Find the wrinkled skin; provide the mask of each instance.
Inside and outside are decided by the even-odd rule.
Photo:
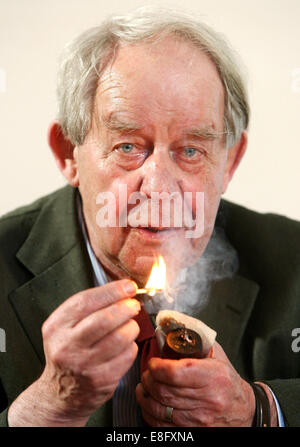
[[[254,403],[251,389],[248,384],[241,379],[230,363],[220,345],[216,341],[213,348],[213,358],[201,359],[164,360],[157,358],[152,358],[149,363],[149,369],[143,374],[141,383],[137,387],[136,393],[137,399],[143,411],[144,420],[151,426],[206,426],[210,427],[221,426],[251,426],[254,412]],[[173,407],[172,423],[166,423],[166,406]]]
[[[111,398],[120,379],[130,367],[136,357],[138,349],[135,340],[139,332],[139,326],[133,319],[140,310],[140,304],[133,297],[137,288],[133,282],[125,280],[111,282],[104,286],[83,291],[71,297],[55,310],[44,323],[42,328],[46,365],[41,377],[28,388],[14,401],[9,410],[8,417],[10,426],[84,426],[91,413]],[[125,286],[130,285],[130,290]]]
[[[100,80],[95,103],[92,127],[83,145],[75,149],[76,173],[72,179],[73,185],[79,187],[84,206],[84,213],[92,246],[98,258],[112,277],[131,277],[140,285],[144,285],[153,263],[154,255],[158,253],[164,255],[170,278],[174,277],[180,267],[192,262],[202,254],[211,235],[220,199],[245,148],[245,135],[242,141],[228,151],[224,147],[223,129],[224,101],[223,87],[213,63],[197,49],[182,42],[167,39],[156,46],[138,45],[119,49],[113,64],[106,69]],[[148,197],[153,193],[178,193],[182,196],[186,192],[194,193],[190,206],[195,214],[195,192],[204,192],[204,234],[197,238],[186,238],[184,228],[169,228],[157,234],[131,227],[100,228],[95,221],[99,206],[95,201],[99,192],[110,191],[119,201],[119,185],[126,185],[128,195],[138,192]],[[211,138],[195,135],[196,131],[210,132]],[[117,208],[117,217],[125,210]]]

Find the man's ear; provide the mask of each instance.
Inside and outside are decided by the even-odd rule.
[[[228,153],[224,177],[222,193],[224,194],[228,186],[228,185],[232,178],[234,173],[239,165],[246,151],[247,147],[248,140],[246,131],[243,131],[240,139],[235,145],[228,149]]]
[[[48,143],[51,148],[53,154],[58,167],[64,176],[73,187],[78,187],[79,185],[77,162],[74,156],[74,148],[76,152],[76,149],[72,143],[64,135],[60,125],[56,120],[50,124],[48,131]]]

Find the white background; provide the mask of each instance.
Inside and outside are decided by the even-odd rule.
[[[299,140],[300,112],[300,0],[185,0],[184,5],[187,11],[201,13],[205,21],[226,35],[235,49],[240,53],[248,71],[250,102],[252,111],[248,151],[225,196],[228,199],[262,212],[276,212],[300,220],[300,145]],[[0,214],[31,201],[66,184],[56,166],[47,144],[47,129],[50,122],[56,115],[55,85],[58,55],[65,44],[83,30],[96,25],[109,14],[126,12],[138,6],[153,4],[182,7],[183,2],[179,1],[98,0],[0,0],[0,142],[1,146],[0,181]]]

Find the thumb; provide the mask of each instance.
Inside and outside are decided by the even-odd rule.
[[[217,360],[223,361],[226,363],[230,363],[230,362],[221,345],[216,341],[215,341],[211,349],[211,354],[208,356],[210,357]]]

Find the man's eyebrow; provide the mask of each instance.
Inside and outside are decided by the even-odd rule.
[[[106,128],[112,131],[118,132],[122,132],[126,131],[129,132],[133,132],[142,128],[142,125],[139,124],[135,122],[127,120],[126,119],[121,117],[114,113],[112,113],[107,116],[102,116],[102,121]]]
[[[136,122],[128,120],[124,117],[124,119],[119,113],[113,112],[105,116],[102,116],[102,122],[108,130],[115,132],[133,132],[139,130],[144,126]],[[192,128],[184,131],[184,136],[193,136],[208,140],[215,140],[219,138],[224,136],[227,132],[216,131],[209,127],[202,127],[198,128]]]
[[[201,128],[194,128],[184,131],[184,135],[187,136],[193,136],[201,138],[208,140],[214,140],[219,138],[222,137],[227,134],[227,132],[221,131],[215,131],[210,128],[205,127]]]

